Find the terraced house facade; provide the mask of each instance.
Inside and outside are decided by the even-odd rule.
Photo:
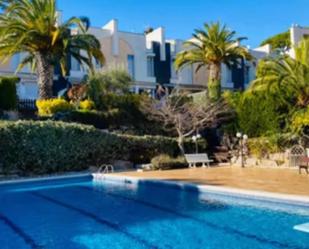
[[[117,20],[112,20],[101,28],[91,27],[89,32],[97,37],[101,43],[103,52],[106,58],[106,63],[102,69],[117,68],[126,69],[133,79],[132,92],[139,93],[145,91],[154,94],[156,88],[159,84],[170,88],[179,87],[194,92],[206,89],[208,73],[206,68],[203,68],[197,72],[194,65],[177,72],[173,65],[177,53],[183,50],[183,40],[174,39],[166,39],[165,29],[162,27],[143,33],[137,33],[121,31],[119,29]],[[255,78],[255,73],[258,60],[267,56],[270,52],[270,48],[267,46],[250,50],[250,51],[256,59],[252,62],[244,61],[230,69],[222,64],[222,87],[226,89],[245,89],[250,81]],[[70,68],[70,72],[66,78],[60,77],[59,70],[56,69],[55,76],[55,96],[59,90],[67,87],[68,82],[74,84],[82,82],[87,72],[76,60],[72,59],[69,62]],[[18,94],[21,99],[36,99],[38,95],[38,88],[35,74],[31,73],[28,67],[17,74],[21,78],[18,88]],[[14,73],[23,55],[15,55],[10,61],[0,66],[0,75],[8,75]],[[97,63],[97,69],[101,69]],[[73,33],[78,31],[72,30]]]

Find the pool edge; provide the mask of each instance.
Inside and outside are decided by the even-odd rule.
[[[135,177],[131,176],[119,175],[110,175],[96,174],[92,174],[94,180],[103,180],[116,181],[126,183],[138,183],[142,181],[145,181],[157,183],[163,183],[172,186],[176,186],[182,189],[195,189],[202,193],[207,193],[211,192],[214,193],[231,195],[237,197],[250,198],[259,200],[272,201],[293,205],[299,205],[309,207],[309,196],[296,195],[284,194],[262,191],[251,190],[247,190],[229,187],[215,186],[206,185],[200,184],[189,183],[180,181],[178,182],[161,179],[156,179]]]

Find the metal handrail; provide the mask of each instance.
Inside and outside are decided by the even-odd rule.
[[[103,165],[99,168],[98,173],[103,174],[105,174],[114,173],[114,169],[113,165]]]

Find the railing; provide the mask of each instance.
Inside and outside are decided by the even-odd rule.
[[[33,111],[37,110],[36,104],[36,100],[30,99],[20,99],[18,102],[18,110],[26,110]]]
[[[113,173],[114,171],[114,167],[111,165],[102,165],[99,169],[97,173],[102,174],[106,174]]]

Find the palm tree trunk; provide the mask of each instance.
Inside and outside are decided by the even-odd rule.
[[[221,96],[221,63],[214,63],[210,65],[209,79],[208,84],[208,97],[213,101],[217,101]]]
[[[54,67],[50,62],[49,60],[49,56],[43,53],[38,52],[36,55],[37,65],[37,74],[39,90],[39,99],[49,99],[53,97],[53,93],[52,88],[53,85]]]

